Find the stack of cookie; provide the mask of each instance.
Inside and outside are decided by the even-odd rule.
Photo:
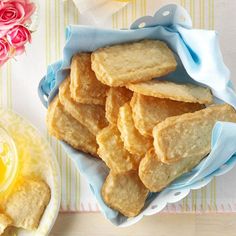
[[[166,75],[176,70],[177,64],[173,53],[164,42],[156,40],[143,40],[143,41],[111,46],[99,49],[92,53],[81,53],[74,56],[72,60],[70,76],[64,80],[59,89],[59,94],[49,106],[47,120],[49,132],[60,140],[64,140],[76,149],[84,151],[101,158],[111,170],[103,186],[101,193],[106,204],[128,217],[136,216],[143,207],[149,192],[159,192],[175,179],[193,168],[210,152],[211,132],[217,120],[224,121],[236,122],[236,112],[230,105],[212,105],[213,101],[211,91],[207,88],[191,84],[178,84],[164,80]]]

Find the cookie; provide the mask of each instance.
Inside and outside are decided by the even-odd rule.
[[[58,139],[66,142],[76,149],[97,156],[97,149],[96,136],[91,133],[87,128],[75,119],[67,112],[65,110],[63,106],[60,102],[58,96],[56,96],[49,106],[47,114],[47,125],[49,133],[54,136]]]
[[[12,221],[7,215],[0,213],[0,235],[2,235],[7,227],[11,225],[12,223]]]
[[[156,79],[150,81],[134,84],[127,85],[126,87],[131,90],[135,92],[143,95],[155,97],[159,98],[170,99],[176,101],[205,104],[212,104],[213,102],[213,97],[209,88],[204,87],[191,84],[179,84],[167,81],[161,81]]]
[[[135,156],[130,153],[124,148],[124,144],[121,139],[119,130],[118,130],[116,126],[112,125],[109,125],[109,126],[105,128],[101,131],[99,133],[97,136],[97,142],[99,146],[98,151],[98,153],[100,157],[113,172],[117,173],[126,172],[130,170],[137,169],[139,164],[140,158]]]
[[[169,117],[174,116],[180,115],[185,113],[194,112],[201,109],[205,108],[205,106],[201,104],[197,103],[190,103],[175,101],[168,99],[162,99],[154,97],[142,95],[135,92],[130,103],[132,109],[132,113],[135,126],[141,134],[147,137],[152,137],[152,131],[155,126],[162,121]]]
[[[92,67],[98,79],[103,83],[109,86],[115,87],[124,86],[130,83],[135,83],[143,81],[147,81],[157,77],[160,77],[166,75],[175,70],[177,65],[173,52],[168,48],[167,44],[161,41],[155,40],[141,40],[143,41],[122,44],[101,48],[92,53]]]
[[[210,152],[211,148],[211,141],[212,131],[214,126],[217,121],[236,122],[236,112],[230,105],[225,104],[221,105],[214,105],[209,107],[193,113],[189,113],[178,116],[168,118],[154,127],[153,132],[155,152],[160,160],[165,163],[171,163],[182,159],[189,158],[194,155],[204,157]]]
[[[125,172],[127,173],[116,174],[111,171],[106,179],[102,188],[102,196],[106,204],[112,208],[122,213],[124,216],[131,217],[137,216],[144,206],[145,201],[149,192],[140,180],[138,176],[136,171]]]
[[[23,183],[18,184],[11,195],[8,197],[4,206],[4,211],[12,220],[12,226],[23,228],[29,230],[33,230],[37,229],[40,222],[42,216],[46,207],[49,203],[51,196],[50,189],[47,184],[43,181],[39,180],[29,180],[24,179]]]
[[[151,137],[145,137],[139,133],[134,124],[134,122],[132,116],[132,111],[130,106],[128,102],[125,105],[120,108],[119,112],[117,125],[119,130],[121,134],[121,138],[124,143],[124,147],[132,154],[137,156],[144,157],[146,153],[153,145],[153,138]]]
[[[169,185],[172,181],[176,179],[183,174],[188,172],[198,164],[198,163],[205,157],[201,155],[199,156],[193,155],[189,158],[186,158],[174,163],[168,164],[162,163],[158,158],[156,155],[155,151],[153,148],[148,151],[146,155],[141,161],[139,167],[139,176],[144,185],[152,192],[159,192]]]
[[[71,66],[71,74],[70,72],[71,79],[71,83],[70,87],[71,93],[72,98],[77,102],[86,104],[90,104],[105,105],[106,95],[108,88],[99,81],[98,81],[94,72],[92,71],[91,66],[91,54],[89,53],[81,53],[74,56],[73,55]]]
[[[88,104],[84,104],[76,102],[76,101],[71,98],[70,87],[70,79],[68,76],[68,78],[64,80],[59,89],[59,99],[61,103],[64,107],[67,112],[71,114],[75,119],[83,125],[88,128],[88,129],[93,135],[97,135],[98,132],[108,125],[108,123],[105,117],[105,107],[101,105]]]
[[[110,124],[117,124],[117,118],[119,110],[119,108],[125,104],[127,102],[131,100],[133,93],[129,90],[124,87],[118,87],[116,88],[110,88],[107,94],[105,110],[106,110],[106,117]]]

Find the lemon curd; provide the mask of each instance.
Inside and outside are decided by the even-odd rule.
[[[7,157],[7,155],[9,151],[9,146],[5,143],[0,143],[0,184],[4,184],[3,183],[6,177],[7,173],[8,170],[10,165],[10,161]]]
[[[8,190],[16,178],[18,166],[18,157],[17,152],[14,141],[12,139],[9,135],[6,130],[0,127],[0,194],[2,194]]]

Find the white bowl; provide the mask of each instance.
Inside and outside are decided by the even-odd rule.
[[[28,150],[23,152],[27,156],[29,153],[31,158],[25,164],[25,159],[23,167],[20,170],[20,174],[25,173],[27,168],[27,174],[35,173],[39,174],[42,179],[48,184],[51,190],[51,198],[49,203],[43,215],[38,228],[36,231],[28,231],[21,229],[17,229],[16,232],[18,236],[32,236],[38,235],[43,236],[48,235],[51,229],[54,224],[58,214],[60,206],[61,188],[60,184],[61,182],[59,167],[55,155],[47,141],[42,137],[35,127],[34,127],[27,121],[23,118],[17,114],[9,110],[0,109],[0,126],[4,126],[4,127],[13,139],[16,145],[18,153],[22,153],[26,146]],[[27,137],[27,141],[25,141],[24,137]],[[21,158],[20,154],[19,158]]]

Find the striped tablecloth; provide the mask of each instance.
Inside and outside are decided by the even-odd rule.
[[[61,58],[65,38],[63,33],[67,24],[92,24],[92,21],[85,16],[80,16],[76,8],[71,1],[53,0],[40,0],[40,24],[38,30],[33,36],[33,40],[32,45],[28,46],[26,55],[21,56],[15,61],[10,62],[0,69],[0,106],[13,109],[14,110],[28,119],[48,138],[45,123],[45,117],[46,111],[42,106],[37,96],[37,90],[38,82],[45,73],[47,65]],[[219,32],[223,54],[227,65],[231,68],[233,81],[236,85],[236,49],[235,45],[236,39],[236,25],[233,20],[236,9],[236,1],[229,0],[134,0],[123,9],[98,26],[114,28],[127,28],[136,19],[144,15],[151,15],[162,5],[175,2],[185,7],[190,13],[193,19],[194,26],[198,28],[215,29]],[[188,197],[178,203],[169,205],[165,210],[167,212],[236,212],[236,169],[233,169],[230,173],[214,179],[209,185],[200,190],[192,191]],[[99,211],[94,198],[91,194],[86,182],[76,171],[72,164],[56,140],[49,138],[56,153],[61,168],[62,182],[62,198],[61,211]]]

